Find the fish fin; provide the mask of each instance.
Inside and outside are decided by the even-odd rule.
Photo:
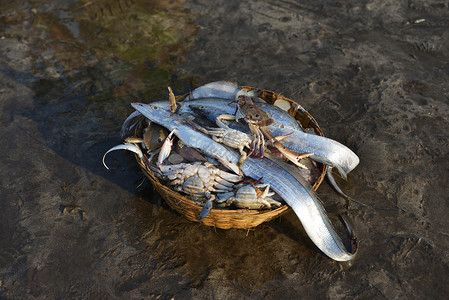
[[[176,98],[171,88],[168,85],[169,96],[169,100],[171,112],[174,113],[176,112],[178,107],[177,103]]]
[[[347,173],[339,166],[335,166],[337,169],[341,177],[346,181],[347,181]]]
[[[127,135],[141,120],[140,118],[136,121],[133,124],[132,122],[135,118],[140,117],[142,117],[142,114],[138,111],[134,111],[134,112],[130,114],[124,122],[121,128],[121,134],[120,132],[121,139],[124,139]]]
[[[333,167],[329,166],[328,165],[327,172],[327,177],[331,185],[335,190],[337,193],[341,195],[345,198],[351,198],[345,194],[338,185],[332,173],[332,171]]]
[[[347,231],[350,245],[345,245],[349,253],[353,254],[355,255],[358,249],[357,238],[354,231],[353,226],[346,216],[338,214],[340,215],[338,215],[341,221],[345,226]]]

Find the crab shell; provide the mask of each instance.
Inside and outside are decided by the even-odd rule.
[[[162,177],[169,181],[169,185],[173,186],[177,190],[193,196],[199,196],[209,191],[220,192],[228,192],[232,190],[234,183],[241,180],[242,176],[229,173],[216,168],[211,162],[198,162],[196,163],[183,163],[176,165],[167,165],[169,166],[161,165],[160,168],[162,173]]]
[[[266,190],[265,191],[259,190],[261,189],[256,188],[249,184],[240,187],[235,194],[235,197],[230,197],[227,202],[231,203],[232,202],[236,207],[241,208],[258,209],[267,208],[271,208],[271,205],[274,205],[278,207],[282,204],[281,203],[271,198],[274,194],[273,192],[268,192],[269,187],[265,186]]]
[[[246,96],[239,96],[238,109],[238,115],[237,119],[244,118],[248,123],[259,126],[267,126],[273,123],[274,121],[266,112],[254,105],[253,101],[250,97]]]

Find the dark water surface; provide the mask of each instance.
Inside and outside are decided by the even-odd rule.
[[[449,196],[449,9],[447,3],[436,1],[169,1],[53,1],[0,1],[0,158],[0,298],[12,299],[101,298],[105,299],[254,298],[402,299],[445,298],[449,291]],[[108,158],[109,172],[101,164],[102,153],[120,142],[120,125],[132,110],[129,102],[137,101],[147,102],[166,98],[168,85],[179,95],[198,85],[217,80],[227,80],[275,91],[299,102],[316,118],[327,136],[346,145],[359,155],[361,163],[349,176],[345,191],[355,198],[373,206],[399,209],[381,210],[362,206],[339,197],[324,183],[318,191],[332,219],[338,213],[347,215],[353,224],[360,242],[358,257],[351,263],[338,263],[319,253],[307,237],[295,215],[290,213],[252,230],[219,230],[188,221],[167,207],[144,179],[130,153],[113,152]]]

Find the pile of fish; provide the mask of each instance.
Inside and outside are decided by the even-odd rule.
[[[352,260],[356,253],[347,250],[331,223],[312,186],[320,174],[318,162],[329,166],[327,174],[332,184],[339,190],[332,176],[331,168],[336,168],[343,178],[358,165],[359,159],[349,148],[331,139],[320,136],[303,128],[298,121],[281,108],[267,103],[259,97],[258,91],[248,91],[231,82],[213,82],[193,90],[183,101],[177,102],[169,87],[169,101],[152,102],[148,104],[136,103],[131,104],[135,110],[124,122],[121,133],[125,143],[112,148],[106,152],[123,149],[135,152],[163,183],[204,206],[197,219],[204,219],[212,209],[272,209],[286,204],[292,208],[310,238],[321,251],[334,260],[345,261]],[[136,127],[142,128],[140,137],[129,136],[129,132],[136,132]]]

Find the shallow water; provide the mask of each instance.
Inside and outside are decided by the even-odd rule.
[[[446,281],[449,274],[449,202],[446,185],[449,180],[449,72],[448,5],[440,2],[359,1],[355,2],[297,1],[223,1],[217,6],[205,1],[122,1],[46,1],[2,2],[0,12],[0,136],[2,140],[0,175],[0,296],[7,299],[34,298],[262,298],[420,298],[443,298],[449,291]],[[216,80],[227,80],[275,91],[297,101],[315,117],[327,136],[346,145],[359,155],[361,163],[350,175],[344,190],[358,200],[380,209],[362,206],[339,197],[324,183],[318,191],[333,221],[338,213],[349,216],[359,240],[359,254],[351,264],[334,262],[318,251],[306,236],[299,222],[292,213],[248,231],[213,229],[187,220],[169,208],[143,179],[132,154],[113,151],[108,157],[109,172],[101,165],[103,152],[120,142],[120,125],[131,111],[130,102],[165,99],[168,85],[179,95],[199,85]]]

